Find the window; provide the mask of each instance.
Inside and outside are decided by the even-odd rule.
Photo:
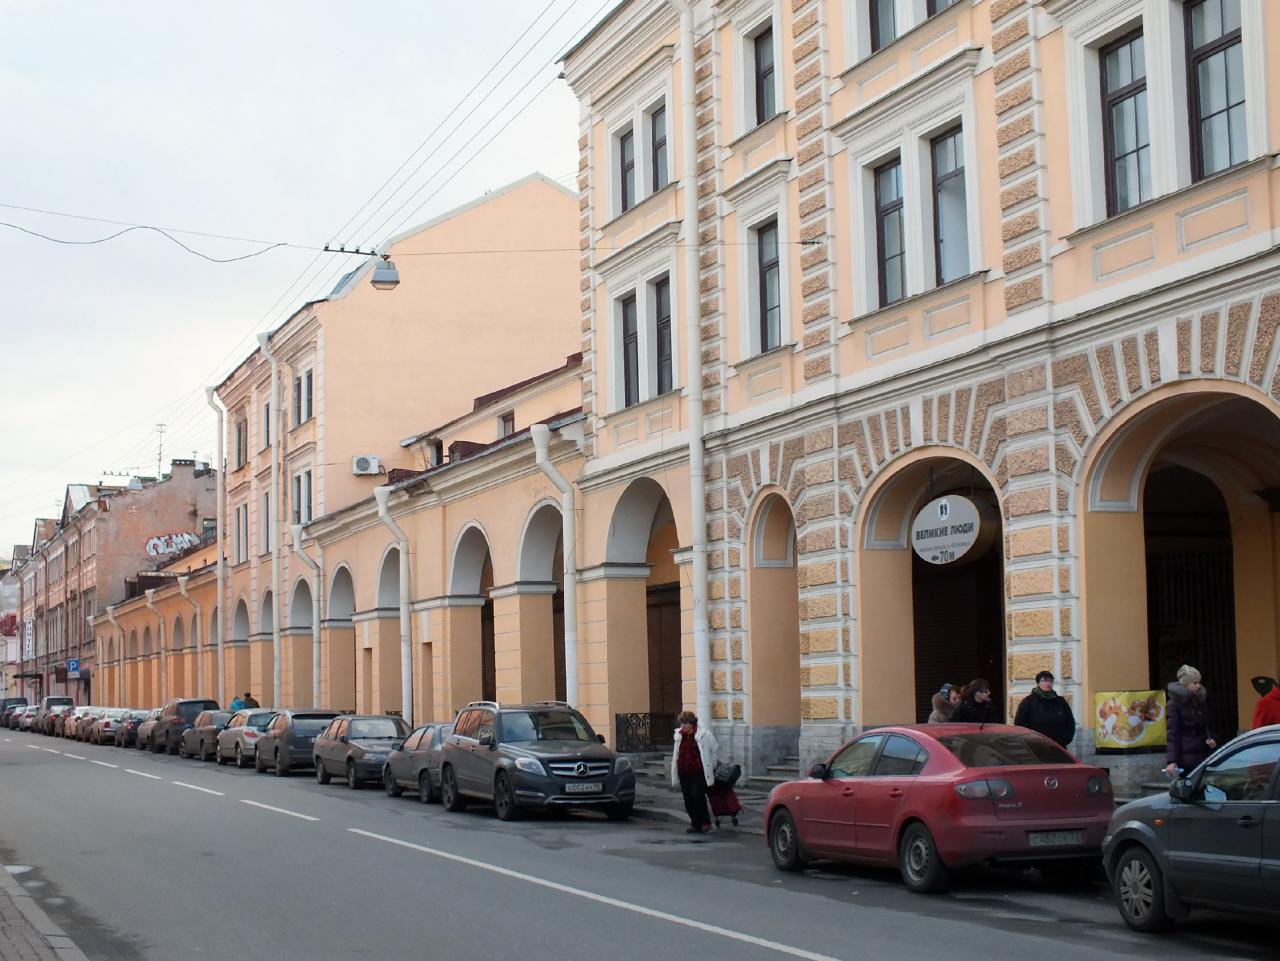
[[[755,122],[758,126],[777,114],[773,33],[771,24],[753,37],[754,69]]]
[[[620,193],[620,212],[626,212],[634,206],[636,201],[636,189],[634,135],[632,129],[628,127],[618,138],[619,173]]]
[[[657,375],[657,393],[661,395],[670,392],[673,388],[672,342],[670,294],[670,283],[668,277],[663,277],[653,284],[655,311],[655,340]]]
[[[956,4],[960,0],[928,0],[926,9],[927,15],[931,17]]]
[[[262,497],[262,511],[260,528],[261,536],[260,553],[267,553],[271,548],[271,505],[270,492],[265,492]]]
[[[515,416],[513,411],[509,411],[502,414],[499,418],[499,437],[502,438],[508,437],[515,433]]]
[[[477,741],[487,737],[492,739],[494,730],[494,716],[492,712],[485,710],[476,711],[477,719],[475,729],[472,735]]]
[[[1139,29],[1100,50],[1104,153],[1108,216],[1116,215],[1152,197],[1151,169],[1147,103],[1147,80],[1143,34]]]
[[[240,504],[234,510],[234,553],[235,563],[242,563],[248,559],[248,504]]]
[[[293,523],[298,524],[308,523],[313,519],[312,502],[312,473],[310,468],[293,476]]]
[[[235,427],[235,465],[237,469],[244,466],[247,462],[247,420],[243,419],[237,419]]]
[[[904,227],[903,211],[902,172],[900,157],[895,159],[874,170],[874,182],[876,213],[877,255],[879,282],[880,306],[886,306],[902,300],[906,295]]]
[[[271,407],[270,403],[265,403],[263,409],[263,419],[262,423],[263,447],[268,447],[271,443]]]
[[[781,346],[781,300],[778,223],[773,219],[755,228],[758,288],[757,294],[760,343],[760,353]]]
[[[876,734],[858,739],[845,748],[830,764],[829,775],[836,778],[866,776],[870,772],[872,763],[883,736]]]
[[[965,767],[976,768],[1006,766],[1054,764],[1072,765],[1076,763],[1072,757],[1056,743],[1036,734],[1004,734],[978,730],[973,732],[939,737],[939,742],[951,752]]]
[[[300,375],[293,378],[292,405],[292,424],[295,427],[302,423],[303,418],[302,414],[303,410],[302,395],[302,379]]]
[[[931,143],[933,170],[933,201],[936,280],[940,286],[969,273],[968,230],[966,211],[964,156],[961,129],[957,127],[935,138]]]
[[[896,23],[895,0],[869,0],[870,31],[871,37],[871,51],[874,52],[893,42],[897,37]]]
[[[665,106],[659,106],[651,112],[649,117],[650,137],[651,189],[655,193],[667,186],[669,181],[668,166],[668,150],[666,116]]]
[[[1206,802],[1236,801],[1265,801],[1271,799],[1271,780],[1280,761],[1280,742],[1252,746],[1239,751],[1217,762],[1206,770],[1200,782]]]
[[[897,734],[888,737],[883,750],[875,765],[873,775],[878,776],[911,776],[918,775],[925,765],[928,755],[915,741]]]
[[[639,353],[637,307],[636,298],[634,294],[625,297],[621,302],[622,338],[623,395],[624,406],[631,406],[639,401]]]
[[[1198,0],[1185,5],[1192,146],[1193,179],[1198,180],[1243,162],[1247,157],[1244,71],[1240,0]]]
[[[314,413],[313,373],[313,369],[308,369],[304,375],[304,405],[303,409],[304,417],[304,421],[312,418]]]
[[[465,712],[459,719],[455,725],[454,734],[459,737],[473,737],[479,718],[480,711],[475,710],[471,710]]]

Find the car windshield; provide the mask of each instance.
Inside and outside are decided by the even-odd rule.
[[[507,742],[526,742],[555,740],[574,741],[596,741],[594,733],[584,719],[574,712],[567,710],[547,710],[543,711],[522,711],[504,712],[502,719],[503,740]]]
[[[194,702],[180,702],[177,707],[179,716],[186,720],[190,720],[194,718],[202,712],[211,709],[211,705],[207,702],[196,701]]]
[[[936,739],[965,765],[971,768],[1030,765],[1059,764],[1069,765],[1077,763],[1066,751],[1046,738],[1028,733],[1004,733],[975,731],[941,736]]]
[[[246,721],[246,726],[254,728],[258,730],[265,730],[271,720],[275,714],[271,712],[262,712],[249,715]]]
[[[353,720],[350,724],[350,738],[357,739],[389,738],[394,739],[402,737],[404,733],[402,726],[393,718],[376,718],[374,719]]]
[[[128,716],[133,719],[138,720],[145,720],[150,716],[150,712],[145,710],[135,710],[130,712]]]
[[[104,717],[112,719],[117,719],[125,716],[128,712],[122,709],[111,708],[104,712]]]
[[[301,734],[317,734],[324,730],[332,720],[332,716],[294,716],[293,721],[293,726],[296,733]]]

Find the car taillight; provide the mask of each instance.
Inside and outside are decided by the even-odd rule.
[[[247,730],[243,732],[245,737],[251,739],[255,738],[259,736],[258,732],[251,730]]]
[[[1087,784],[1087,794],[1093,796],[1112,795],[1112,786],[1108,775],[1094,775],[1089,778]]]
[[[967,799],[983,799],[1008,800],[1014,798],[1014,790],[1010,783],[1001,779],[984,779],[975,781],[961,782],[954,787],[958,796]]]

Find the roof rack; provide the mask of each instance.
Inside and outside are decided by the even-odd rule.
[[[549,700],[541,700],[530,702],[530,706],[545,706],[572,707],[572,706],[568,701],[551,699]]]
[[[478,700],[470,702],[465,706],[468,708],[473,708],[480,707],[491,708],[496,710],[501,708],[501,706],[498,702],[490,700]]]

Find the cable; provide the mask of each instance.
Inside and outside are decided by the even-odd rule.
[[[105,243],[137,230],[151,231],[160,234],[184,250],[213,263],[231,263],[254,258],[279,247],[294,246],[283,242],[272,243],[268,246],[256,252],[231,258],[214,258],[188,246],[161,228],[144,225],[135,225],[127,227],[108,236],[90,240],[71,240],[56,238],[9,222],[0,222],[0,226],[8,227],[38,238],[55,243],[66,245],[86,246]]]

